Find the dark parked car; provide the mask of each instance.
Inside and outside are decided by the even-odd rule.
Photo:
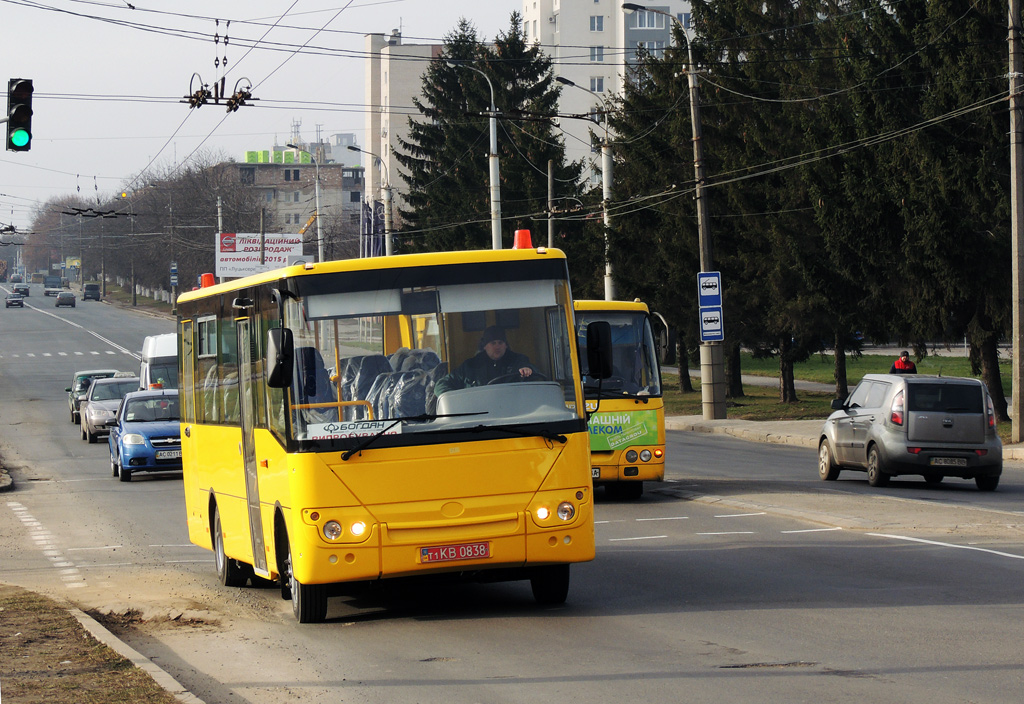
[[[64,306],[69,307],[76,307],[76,299],[75,294],[69,291],[63,291],[58,293],[56,297],[55,307],[60,307]]]
[[[12,288],[12,293],[17,293],[25,297],[30,297],[30,289],[28,284],[20,283],[18,284],[14,284]]]
[[[24,297],[18,293],[11,292],[6,295],[5,302],[5,307],[9,308],[12,307],[24,307]]]
[[[100,301],[100,287],[98,283],[87,283],[83,285],[82,296],[82,301],[93,300]]]
[[[68,404],[70,412],[71,424],[80,424],[80,404],[94,379],[112,377],[117,374],[117,370],[112,369],[78,370],[73,376],[71,385],[65,389],[68,394]]]
[[[178,393],[176,389],[133,391],[124,397],[114,419],[107,421],[111,431],[108,440],[112,475],[124,482],[130,482],[133,474],[137,472],[182,472],[182,466]]]
[[[131,374],[119,373],[113,377],[94,380],[82,401],[80,408],[81,438],[90,443],[95,443],[98,436],[106,436],[109,431],[108,421],[114,418],[120,402],[127,393],[138,390],[139,379]]]
[[[939,483],[947,476],[974,480],[979,490],[992,491],[997,487],[1002,469],[1002,444],[997,434],[993,402],[984,383],[977,379],[893,374],[867,374],[847,399],[833,401],[834,412],[825,422],[819,441],[819,474],[822,480],[835,480],[843,469],[866,471],[870,486],[883,486],[896,475],[921,475],[928,483]]]

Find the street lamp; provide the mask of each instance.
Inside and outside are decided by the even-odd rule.
[[[489,173],[492,231],[492,249],[497,250],[502,249],[499,168],[497,148],[497,129],[495,99],[493,84],[485,72],[472,66],[466,60],[449,59],[445,62],[451,67],[462,67],[476,72],[484,77],[490,89],[491,101],[489,116],[490,138]]]
[[[604,109],[604,138],[601,149],[602,153],[602,174],[603,196],[602,207],[603,211],[605,268],[604,285],[605,300],[610,301],[615,300],[615,291],[613,275],[613,267],[610,255],[610,234],[611,226],[609,208],[612,196],[613,168],[613,160],[608,126],[609,112],[609,107],[604,97],[598,93],[561,76],[556,76],[555,80],[564,85],[575,87],[591,94],[599,99]]]
[[[705,181],[698,83],[693,60],[691,42],[680,20],[674,14],[633,3],[622,3],[621,8],[627,14],[643,11],[668,17],[679,26],[686,45],[688,62],[687,67],[691,115],[695,178],[695,195],[697,210],[700,272],[709,272],[713,267],[707,198],[705,192]],[[706,342],[700,346],[701,364],[702,405],[704,419],[720,419],[726,417],[724,360],[724,351],[720,343]]]
[[[388,169],[382,158],[371,152],[354,145],[350,145],[346,148],[351,151],[368,155],[374,158],[384,171],[384,185],[382,188],[382,198],[384,205],[384,224],[385,256],[393,256],[393,244],[391,235],[392,229],[392,195]]]
[[[130,260],[131,272],[132,300],[132,307],[137,306],[136,280],[135,275],[134,261],[135,257],[134,254],[135,248],[134,231],[135,217],[132,200],[128,196],[128,192],[122,192],[121,197],[126,200],[129,209],[130,231],[131,233],[129,243],[131,250]]]
[[[319,164],[315,157],[309,151],[289,142],[286,146],[309,155],[315,167],[315,213],[317,229],[317,262],[324,262],[324,244],[322,234],[320,207]]]

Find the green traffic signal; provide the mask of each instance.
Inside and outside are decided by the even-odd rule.
[[[31,147],[32,98],[34,90],[32,79],[10,79],[8,85],[7,138],[6,147],[7,151],[28,151]]]
[[[31,140],[31,136],[29,132],[23,128],[13,129],[10,136],[10,143],[16,147],[25,147],[29,145]]]

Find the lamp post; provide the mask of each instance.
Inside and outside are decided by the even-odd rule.
[[[354,145],[350,145],[346,148],[351,151],[368,155],[374,158],[381,167],[384,174],[384,184],[382,188],[382,198],[384,206],[384,226],[385,256],[393,256],[393,244],[391,235],[392,229],[392,195],[388,169],[382,158],[371,152]]]
[[[132,307],[137,306],[137,299],[134,263],[134,249],[135,245],[134,236],[134,231],[135,217],[132,200],[128,198],[128,192],[122,192],[121,197],[126,200],[129,209],[130,231],[130,238],[129,245],[131,249],[130,261],[130,265],[132,293]]]
[[[609,110],[608,105],[603,96],[594,91],[579,85],[568,79],[557,75],[554,79],[564,85],[575,87],[593,95],[598,98],[604,109],[604,138],[601,149],[602,153],[602,174],[603,198],[602,203],[604,231],[604,249],[605,265],[604,286],[605,300],[610,301],[615,300],[615,289],[613,275],[613,267],[610,255],[610,235],[611,225],[609,208],[612,195],[613,171],[613,160],[608,126]]]
[[[465,60],[449,59],[445,62],[451,67],[462,67],[476,72],[484,77],[490,89],[491,101],[489,116],[490,139],[489,172],[492,230],[492,249],[497,250],[502,249],[499,167],[497,148],[497,129],[495,99],[493,84],[485,72],[472,66]]]
[[[319,166],[318,162],[312,153],[292,143],[288,143],[286,146],[309,155],[315,167],[315,209],[317,240],[317,262],[324,262],[324,247],[321,224],[320,203],[319,170]]]
[[[697,211],[700,270],[705,273],[713,268],[707,197],[705,191],[705,182],[698,82],[693,60],[691,43],[682,24],[677,17],[667,12],[632,3],[623,3],[621,7],[625,13],[630,14],[637,11],[643,11],[667,17],[679,26],[686,43],[687,55],[687,70],[691,115],[695,179],[695,195]],[[721,419],[726,417],[724,360],[724,351],[720,342],[703,342],[700,347],[701,367],[702,405],[704,419]]]

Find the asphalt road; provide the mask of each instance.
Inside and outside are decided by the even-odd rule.
[[[217,585],[211,553],[187,545],[180,478],[147,476],[125,485],[110,477],[105,445],[87,445],[68,422],[63,389],[74,370],[88,365],[135,369],[143,336],[170,330],[170,323],[92,303],[52,316],[52,299],[29,299],[38,309],[0,311],[0,447],[17,480],[17,490],[0,497],[0,579],[69,599],[86,608],[132,616],[138,623],[124,638],[207,702],[548,702],[561,699],[601,702],[742,702],[789,701],[1018,702],[1024,669],[1020,650],[1024,548],[1021,542],[1021,468],[1009,466],[997,493],[984,495],[967,482],[949,481],[936,487],[909,479],[875,491],[855,472],[827,485],[816,478],[814,450],[754,444],[711,435],[670,432],[667,479],[633,503],[600,500],[596,508],[597,561],[574,567],[569,603],[559,608],[538,608],[526,583],[483,585],[396,584],[332,599],[327,624],[299,626],[275,589],[227,589]]]

